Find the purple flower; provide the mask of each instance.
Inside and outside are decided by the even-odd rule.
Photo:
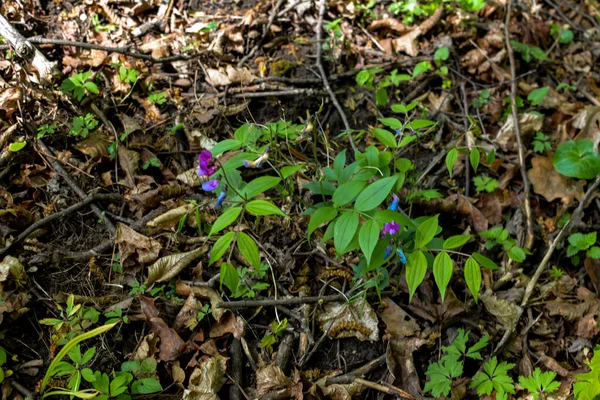
[[[393,192],[392,196],[393,200],[388,209],[394,211],[396,211],[398,207],[399,201],[399,197],[395,194]]]
[[[401,263],[405,265],[407,262],[406,256],[401,248],[398,248],[397,250],[397,254],[399,258]]]
[[[210,176],[216,172],[217,166],[213,165],[210,165],[213,160],[213,156],[210,152],[206,150],[202,150],[202,151],[198,157],[199,164],[197,172],[198,176]]]
[[[221,206],[223,202],[226,197],[226,187],[223,187],[223,188],[219,195],[216,203],[216,207],[220,207]]]
[[[384,260],[388,258],[393,252],[393,246],[389,245],[385,248],[384,255]]]
[[[390,222],[392,223],[388,223],[384,224],[384,228],[381,232],[380,236],[384,236],[390,234],[388,235],[392,236],[399,232],[401,229],[400,225],[398,224],[394,221]]]
[[[211,180],[207,182],[203,182],[202,185],[203,190],[208,192],[213,190],[217,188],[219,185],[219,181],[217,180]]]

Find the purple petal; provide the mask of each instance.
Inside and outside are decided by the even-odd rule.
[[[217,180],[213,180],[206,182],[202,183],[202,186],[203,190],[209,192],[215,189],[219,186],[219,181]]]
[[[208,163],[213,157],[211,152],[207,150],[202,150],[202,151],[198,157],[198,159],[200,162],[205,161],[203,162]]]
[[[401,229],[400,225],[398,224],[394,221],[390,222],[392,223],[388,223],[384,224],[384,228],[383,230],[384,234],[394,235],[400,231]]]

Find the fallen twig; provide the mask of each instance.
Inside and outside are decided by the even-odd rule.
[[[276,306],[323,303],[339,301],[347,301],[348,297],[344,295],[331,295],[327,296],[313,296],[277,299],[270,299],[248,300],[222,302],[217,304],[217,308],[233,309],[253,307]],[[380,296],[386,296],[393,295],[394,291],[389,290],[387,291],[382,291]],[[377,293],[367,294],[367,298],[377,297]]]
[[[281,6],[285,0],[278,0],[277,4],[273,8],[270,15],[266,26],[264,26],[262,35],[260,39],[248,54],[247,54],[238,62],[237,67],[241,68],[249,58],[253,56],[254,54],[260,47],[264,42],[273,23],[275,19],[278,15],[278,11]]]
[[[404,391],[389,384],[383,385],[373,382],[369,381],[359,378],[355,378],[354,382],[361,384],[365,386],[388,394],[397,396],[401,398],[413,400],[418,400],[423,399],[414,396],[409,393]]]
[[[122,196],[119,194],[93,194],[63,210],[52,214],[32,224],[26,229],[15,239],[4,248],[0,250],[0,257],[13,246],[28,237],[32,232],[53,221],[58,219],[63,218],[95,201],[115,201],[122,200]]]
[[[510,21],[512,4],[512,0],[508,0],[504,29],[507,52],[509,57],[511,80],[511,89],[510,96],[512,112],[514,123],[515,134],[518,146],[518,151],[520,170],[523,182],[524,200],[524,208],[526,220],[526,236],[524,246],[527,250],[531,250],[534,241],[533,222],[530,200],[530,187],[526,169],[524,147],[521,136],[518,115],[518,111],[516,103],[517,92],[516,85],[516,72],[514,52],[510,43],[510,35],[508,29]]]
[[[316,46],[317,50],[316,57],[316,65],[322,78],[323,84],[328,93],[332,102],[340,115],[343,123],[351,146],[354,152],[356,152],[357,148],[352,137],[352,131],[344,111],[330,85],[324,68],[322,64],[322,41],[323,21],[326,8],[326,0],[320,0],[317,28]]]
[[[385,364],[386,360],[386,353],[377,358],[370,361],[364,365],[346,374],[333,377],[326,380],[326,385],[339,384],[349,384],[357,378],[363,377],[372,371],[380,367]]]

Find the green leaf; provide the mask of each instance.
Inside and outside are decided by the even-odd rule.
[[[310,220],[308,226],[307,239],[310,239],[311,234],[322,224],[330,221],[334,219],[338,215],[338,211],[332,207],[323,207],[318,209],[311,215]]]
[[[472,236],[470,235],[455,235],[445,240],[443,244],[443,249],[448,250],[460,247],[462,246],[469,241]]]
[[[392,189],[398,178],[398,176],[393,176],[381,179],[371,184],[363,191],[359,195],[355,202],[355,210],[363,212],[369,211],[380,205],[387,197]]]
[[[478,351],[484,348],[488,345],[489,338],[488,335],[484,335],[473,346],[469,348],[468,353],[467,351],[466,356],[473,359],[482,360],[481,354]]]
[[[297,165],[284,166],[280,171],[280,172],[284,180],[285,179],[286,179],[297,172],[304,168],[305,166],[301,164]]]
[[[453,169],[458,159],[458,151],[456,148],[452,148],[447,154],[445,160],[446,166],[448,170],[450,178],[452,178],[453,174]]]
[[[437,398],[442,395],[446,396],[450,393],[452,386],[452,379],[462,376],[463,370],[463,365],[458,356],[446,356],[441,359],[439,363],[431,363],[427,369],[426,374],[430,379],[426,383],[424,389],[426,392],[430,392]]]
[[[388,103],[388,93],[386,88],[382,87],[381,87],[376,90],[375,96],[376,98],[376,105],[379,106],[385,107]]]
[[[287,216],[282,211],[269,201],[261,200],[253,200],[246,204],[246,211],[251,214],[257,216],[272,215],[276,215]]]
[[[257,246],[255,241],[250,236],[243,232],[239,232],[237,239],[237,246],[241,254],[244,258],[250,265],[256,269],[260,268],[260,254]]]
[[[478,149],[479,148],[473,148],[470,153],[469,157],[472,167],[476,173],[480,162],[480,153]]]
[[[235,235],[235,232],[228,232],[217,240],[214,245],[210,253],[209,266],[221,258],[225,253],[229,247]]]
[[[472,294],[476,303],[478,302],[478,295],[481,285],[482,279],[480,267],[472,256],[467,261],[464,268],[464,275],[467,286]]]
[[[94,93],[94,94],[98,94],[99,92],[99,90],[96,84],[92,82],[86,82],[84,86],[88,91]]]
[[[140,372],[143,374],[150,374],[156,371],[157,365],[157,363],[155,359],[151,357],[150,357],[143,360],[140,367]]]
[[[451,278],[453,270],[453,262],[449,255],[445,252],[440,252],[436,257],[433,264],[433,273],[436,284],[440,292],[442,300],[442,304],[444,302],[445,292]]]
[[[600,247],[598,246],[594,246],[587,250],[587,257],[594,259],[599,259],[600,257]]]
[[[338,179],[339,179],[344,169],[344,168],[346,161],[346,150],[344,150],[341,152],[335,157],[333,167],[335,175]]]
[[[449,57],[449,48],[445,46],[437,49],[434,54],[434,59],[435,63],[439,66],[441,62],[447,60]]]
[[[556,170],[563,175],[570,177],[581,179],[594,179],[600,172],[600,156],[593,148],[594,143],[590,140],[579,140],[577,141],[569,141],[560,145],[555,153],[553,162]]]
[[[379,240],[380,225],[376,220],[370,219],[363,224],[360,229],[358,238],[360,247],[362,251],[366,258],[367,264],[370,264],[371,256]]]
[[[412,77],[414,78],[422,74],[430,69],[431,69],[431,64],[427,61],[423,61],[418,63],[415,67],[413,71]]]
[[[417,102],[413,102],[407,105],[401,104],[396,104],[391,106],[392,111],[399,113],[408,113],[413,109],[419,104]]]
[[[362,181],[350,181],[340,185],[333,195],[332,199],[333,201],[334,207],[338,208],[351,202],[359,195],[366,186],[368,182]]]
[[[216,234],[230,225],[236,220],[242,211],[242,207],[232,207],[224,212],[214,223],[209,234],[212,235]]]
[[[227,262],[222,262],[220,270],[220,275],[221,291],[222,289],[222,285],[225,284],[232,294],[236,293],[238,289],[240,281],[238,273],[236,268],[231,264]]]
[[[438,220],[439,214],[429,218],[421,223],[417,228],[415,236],[415,248],[417,249],[425,247],[430,241],[434,238],[438,228]]]
[[[507,254],[509,258],[513,260],[518,262],[522,262],[526,259],[526,255],[523,249],[517,246],[512,246],[514,247],[511,247]]]
[[[403,126],[402,122],[395,118],[390,117],[388,118],[379,118],[378,120],[383,124],[395,130],[398,129],[402,128]]]
[[[561,386],[559,381],[554,382],[554,378],[556,377],[556,372],[552,371],[543,372],[538,368],[536,368],[530,377],[519,376],[519,384],[531,393],[534,399],[538,399],[540,397],[540,393],[549,394],[557,390]]]
[[[542,87],[544,88],[540,88],[532,90],[529,94],[527,98],[531,103],[534,107],[535,106],[539,105],[543,101],[547,94],[549,90],[549,87]]]
[[[409,302],[411,301],[414,294],[416,290],[425,277],[427,270],[427,260],[425,256],[422,251],[417,250],[410,254],[406,267],[406,280],[408,285],[409,291]]]
[[[484,256],[479,253],[476,252],[472,254],[472,257],[482,266],[486,268],[492,270],[496,270],[500,268],[490,259]]]
[[[392,148],[396,148],[397,145],[396,140],[394,134],[393,134],[387,130],[379,128],[373,128],[372,132],[375,137],[383,144],[388,147]]]
[[[26,141],[21,141],[23,142],[12,142],[9,146],[9,150],[12,152],[17,152],[23,149],[26,145],[27,144]]]
[[[435,125],[437,123],[436,122],[429,120],[419,119],[418,119],[411,121],[408,125],[409,129],[416,130],[424,128]]]
[[[244,188],[242,192],[246,199],[250,199],[266,191],[280,183],[281,179],[279,177],[267,176],[263,176],[255,179],[248,183]]]
[[[236,150],[240,149],[243,144],[243,142],[239,140],[231,139],[227,139],[217,143],[211,150],[211,152],[215,157],[227,151]]]
[[[141,364],[139,360],[133,360],[131,361],[127,361],[121,364],[121,371],[124,372],[134,372],[141,368]]]
[[[334,245],[338,253],[342,254],[353,238],[357,230],[359,222],[359,215],[355,212],[346,211],[341,213],[341,216],[336,221],[334,229]]]
[[[159,381],[154,378],[144,378],[139,380],[134,381],[131,386],[131,391],[133,395],[146,394],[157,393],[162,391],[163,389]]]

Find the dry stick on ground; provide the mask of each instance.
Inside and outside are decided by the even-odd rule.
[[[231,400],[242,400],[242,393],[240,389],[243,383],[242,381],[243,375],[242,347],[240,340],[232,337],[232,342],[229,348],[229,354],[231,359],[230,370],[231,377],[234,382],[229,389],[229,396]]]
[[[45,56],[13,27],[7,19],[0,13],[0,36],[4,37],[4,38],[21,58],[30,63],[40,73],[40,78],[44,81],[50,82],[53,76],[58,74],[58,71],[56,67],[56,62],[51,62],[47,60]]]
[[[278,11],[281,6],[284,2],[284,0],[278,0],[277,4],[273,7],[267,24],[263,27],[263,31],[262,35],[260,39],[247,55],[246,55],[238,62],[237,67],[241,68],[250,57],[252,57],[264,42],[275,19],[278,15]]]
[[[326,0],[320,0],[318,21],[317,25],[316,52],[316,65],[322,78],[323,84],[329,95],[332,102],[336,108],[343,122],[351,146],[354,152],[356,152],[357,148],[352,137],[351,129],[345,113],[330,85],[324,68],[322,64],[322,43],[323,21],[327,3]]]
[[[370,361],[364,365],[346,374],[337,376],[330,378],[326,379],[326,386],[334,384],[349,384],[353,382],[356,378],[364,377],[369,373],[385,364],[386,360],[386,353],[377,358]]]
[[[217,308],[233,309],[268,306],[279,306],[322,303],[341,301],[347,301],[348,297],[344,295],[330,295],[326,296],[319,296],[301,297],[278,299],[269,299],[249,300],[237,301],[221,302],[217,304]],[[394,294],[394,291],[389,290],[387,291],[382,291],[380,296],[389,296]],[[377,293],[367,295],[368,298],[377,297]]]
[[[516,101],[517,94],[516,83],[516,72],[514,52],[510,43],[510,35],[508,29],[510,21],[512,4],[512,0],[509,0],[508,2],[504,27],[506,46],[509,58],[511,78],[511,91],[510,95],[515,134],[518,146],[518,151],[520,170],[523,182],[524,200],[524,208],[526,220],[526,236],[524,246],[527,250],[531,250],[534,241],[533,222],[530,200],[530,187],[526,169],[524,147],[521,136]]]
[[[57,219],[63,218],[95,201],[117,201],[122,200],[122,196],[119,194],[95,194],[89,196],[65,209],[61,211],[52,214],[32,224],[15,239],[4,248],[0,250],[0,257],[15,244],[18,243],[28,237],[31,233],[45,225]]]
[[[388,384],[387,386],[386,386],[369,381],[359,378],[357,378],[353,381],[367,387],[392,395],[402,398],[402,399],[417,400],[424,399],[421,397],[416,397],[407,392]]]
[[[89,195],[83,191],[62,166],[60,162],[55,158],[50,150],[42,140],[38,140],[38,145],[44,154],[48,156],[47,158],[55,170],[67,183],[71,188],[80,198],[85,199]],[[95,204],[91,202],[90,207],[99,219],[104,219],[104,223],[111,236],[114,236],[116,231],[115,227],[110,220],[103,215],[102,210]]]
[[[527,285],[524,294],[519,311],[518,319],[520,319],[524,308],[527,304],[534,290],[541,275],[545,269],[558,244],[562,241],[569,232],[572,226],[577,225],[583,216],[583,210],[591,199],[600,185],[600,174],[591,186],[587,190],[583,198],[567,223],[559,232],[554,240],[550,244],[542,260]],[[493,353],[496,354],[506,343],[513,332],[514,328],[513,330],[507,329],[504,334]]]

